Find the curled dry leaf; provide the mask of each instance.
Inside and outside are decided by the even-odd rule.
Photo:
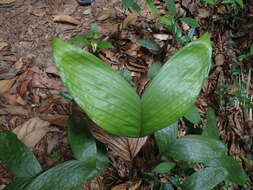
[[[63,22],[73,24],[75,25],[79,25],[81,22],[78,20],[68,15],[56,15],[55,17],[54,15],[53,21],[56,22]]]
[[[50,124],[49,122],[39,119],[41,118],[36,117],[28,120],[28,121],[21,125],[15,128],[13,131],[21,141],[29,147],[32,148],[45,136],[47,132],[51,131],[55,131],[56,129],[49,128]]]
[[[97,16],[97,20],[99,21],[103,21],[115,15],[115,13],[113,9],[104,9],[100,11]]]
[[[136,13],[132,13],[128,15],[124,20],[122,25],[123,29],[127,28],[128,26],[133,25],[136,23],[138,16]]]
[[[101,142],[105,144],[111,149],[113,154],[120,157],[125,160],[128,161],[132,161],[133,159],[137,154],[145,143],[147,139],[147,137],[137,138],[132,138],[122,137],[114,135],[108,133],[102,129],[98,127],[94,126],[95,127],[91,127],[91,131],[94,137]]]
[[[2,95],[6,100],[8,103],[8,104],[13,105],[25,105],[26,103],[22,98],[22,97],[16,94],[15,94],[6,93]]]
[[[0,80],[0,94],[2,94],[8,92],[11,88],[12,87],[16,80],[16,78],[12,78],[14,79],[6,80]]]

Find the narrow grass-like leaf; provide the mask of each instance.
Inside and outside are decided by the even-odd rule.
[[[176,8],[174,0],[165,0],[165,2],[169,10],[172,14],[172,15],[176,15]]]
[[[211,160],[222,156],[227,150],[226,146],[221,142],[212,138],[196,135],[188,135],[178,139],[168,146],[168,149],[166,153],[171,157],[180,160],[194,162],[206,162]]]
[[[225,156],[225,155],[221,157],[211,161],[207,163],[207,166],[212,167],[218,168],[222,168],[227,171],[228,175],[227,174],[226,180],[230,181],[234,183],[242,185],[246,182],[247,178],[246,174],[245,174],[244,170],[241,165],[230,156]]]
[[[155,167],[152,171],[158,173],[158,174],[162,174],[167,173],[176,166],[176,164],[172,162],[163,162],[161,163]]]
[[[165,154],[166,156],[166,153],[168,150],[169,145],[173,143],[176,139],[178,134],[178,122],[175,122],[175,123],[154,133],[156,142],[157,145],[161,154]]]
[[[122,6],[125,10],[126,9],[130,8],[133,4],[134,3],[133,0],[122,0]]]
[[[187,17],[184,17],[179,19],[184,22],[190,26],[190,27],[195,28],[199,27],[199,25],[196,19],[191,18]]]
[[[158,11],[154,4],[152,0],[146,0],[146,2],[152,13],[154,17],[157,17],[158,15]]]
[[[165,63],[159,73],[151,82],[147,88],[146,88],[142,97],[142,136],[152,133],[169,125],[175,122],[188,111],[195,101],[201,89],[208,74],[209,69],[211,65],[211,57],[212,51],[211,44],[208,34],[204,35],[198,40],[191,42],[175,54],[170,60]]]
[[[162,66],[160,62],[154,62],[156,63],[152,64],[148,71],[147,76],[149,79],[153,79],[159,72]]]
[[[145,48],[153,50],[158,51],[161,49],[160,47],[155,41],[146,39],[139,39],[141,40],[137,40],[136,42],[143,47],[145,47]]]
[[[207,124],[204,126],[203,130],[202,135],[211,137],[217,139],[219,139],[219,135],[217,125],[215,113],[213,109],[211,108],[209,108],[207,114]]]
[[[182,185],[182,189],[185,190],[210,190],[214,188],[217,185],[224,180],[227,174],[223,169],[219,168],[206,168],[201,171],[197,172],[196,172],[192,175],[190,177],[186,178]]]
[[[0,160],[4,163],[8,170],[9,171],[15,176],[21,178],[30,178],[35,176],[42,172],[42,169],[38,161],[30,149],[26,146],[18,139],[17,138],[15,134],[9,131],[0,131]]]
[[[200,115],[195,105],[193,105],[184,116],[187,120],[196,125],[200,123],[201,121]]]
[[[94,122],[108,132],[122,136],[136,137],[140,135],[141,115],[141,104],[140,99],[129,83],[125,80],[102,61],[93,55],[58,39],[53,39],[53,54],[54,60],[59,70],[62,79],[69,91],[75,100]]]
[[[242,9],[244,7],[244,3],[243,0],[235,0],[236,3],[241,6]]]
[[[201,1],[206,3],[210,5],[215,5],[216,4],[215,0],[201,0]]]
[[[69,118],[68,125],[68,139],[73,153],[76,159],[80,161],[84,161],[89,160],[94,166],[95,168],[96,162],[96,158],[97,154],[96,143],[93,137],[90,133],[88,128],[82,120],[81,122],[81,118],[75,115],[73,115]]]

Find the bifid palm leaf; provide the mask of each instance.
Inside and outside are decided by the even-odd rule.
[[[75,100],[94,122],[108,132],[114,134],[121,136],[136,137],[145,136],[150,134],[173,123],[185,114],[185,113],[194,102],[202,86],[211,64],[211,55],[212,51],[209,36],[206,34],[199,39],[189,44],[183,48],[166,63],[145,91],[142,98],[139,97],[125,80],[102,61],[95,56],[83,50],[66,43],[58,39],[53,39],[53,56],[63,81]]]

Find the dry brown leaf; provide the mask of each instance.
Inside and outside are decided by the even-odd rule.
[[[54,15],[53,21],[56,22],[63,22],[73,24],[75,25],[79,25],[81,22],[78,20],[68,15],[56,15],[55,17]]]
[[[12,78],[14,79],[6,80],[0,80],[0,94],[2,94],[8,92],[11,88],[16,80],[16,78]]]
[[[8,103],[8,104],[13,105],[25,105],[26,103],[22,98],[21,96],[13,94],[7,93],[6,93],[2,95],[4,98],[5,96],[5,98]]]
[[[133,25],[136,23],[138,16],[136,13],[132,13],[128,15],[124,20],[122,25],[123,29],[127,28],[128,26]]]
[[[97,20],[99,21],[103,21],[115,15],[115,13],[113,9],[104,9],[100,11],[97,15]]]
[[[0,114],[4,115],[7,114],[14,115],[18,115],[28,117],[29,115],[28,109],[27,111],[24,107],[20,106],[7,105],[1,108],[0,109],[2,112]]]
[[[0,51],[7,46],[8,46],[8,43],[0,41]]]
[[[50,122],[52,124],[63,127],[66,127],[67,125],[68,120],[69,116],[67,115],[45,115],[47,116],[42,116],[41,118],[46,121]]]
[[[13,131],[21,141],[29,147],[32,148],[45,136],[47,132],[51,131],[55,131],[56,129],[49,128],[50,124],[49,122],[39,119],[41,118],[36,117],[28,120],[28,121],[21,125],[15,128]]]
[[[128,189],[127,186],[128,188],[127,184],[121,184],[119,185],[118,185],[112,188],[112,190],[127,190]]]
[[[116,186],[111,189],[113,190],[137,190],[140,186],[142,181],[140,179],[139,181],[131,183],[121,184]]]
[[[217,54],[215,57],[215,64],[218,66],[224,65],[225,61],[225,56],[222,54]]]
[[[60,75],[59,74],[56,67],[54,66],[50,66],[46,68],[45,72],[48,73],[56,75]]]
[[[132,138],[122,137],[114,135],[108,133],[102,129],[94,126],[95,127],[91,127],[91,131],[94,137],[101,142],[105,144],[111,149],[113,154],[118,156],[127,161],[132,161],[133,159],[137,154],[145,143],[147,139],[147,137],[137,138]]]
[[[15,2],[15,0],[0,0],[0,4],[9,4]]]

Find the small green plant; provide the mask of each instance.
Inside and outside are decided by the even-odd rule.
[[[129,9],[130,8],[134,10],[135,12],[139,13],[141,10],[140,6],[132,0],[122,0],[122,7],[125,9]]]
[[[60,164],[46,171],[43,171],[41,166],[38,161],[28,147],[25,146],[22,142],[17,139],[16,135],[9,131],[0,131],[0,160],[4,163],[7,168],[16,178],[13,182],[6,186],[3,190],[76,190],[82,184],[94,178],[107,168],[109,161],[101,146],[97,146],[95,141],[89,131],[87,126],[81,120],[78,116],[71,116],[68,123],[68,138],[73,153],[76,160],[68,161]]]
[[[104,49],[113,48],[112,44],[110,42],[93,39],[97,36],[102,34],[99,32],[97,24],[91,24],[91,28],[89,32],[84,36],[81,36],[75,37],[68,41],[70,42],[70,43],[86,47],[90,48],[93,51],[91,52],[96,52],[98,50]]]
[[[158,18],[161,23],[165,26],[174,37],[177,43],[182,46],[189,42],[193,36],[197,27],[199,27],[197,20],[187,17],[177,18],[176,15],[176,7],[174,1],[175,0],[165,0],[166,6],[167,4],[168,11],[164,16],[160,16],[159,13],[152,0],[146,0],[146,2],[151,11],[151,12],[155,18]],[[183,30],[180,27],[179,28],[177,23],[178,21],[182,21],[184,22],[191,27],[189,30],[188,34],[184,34]]]
[[[193,104],[199,92],[208,73],[211,62],[211,43],[207,34],[199,39],[187,45],[173,56],[170,61],[166,62],[162,68],[146,89],[140,98],[127,81],[102,61],[95,56],[79,48],[73,46],[58,39],[53,39],[53,56],[60,73],[63,81],[74,99],[95,123],[110,133],[121,136],[136,137],[146,136],[154,132],[171,124],[184,115]]]

